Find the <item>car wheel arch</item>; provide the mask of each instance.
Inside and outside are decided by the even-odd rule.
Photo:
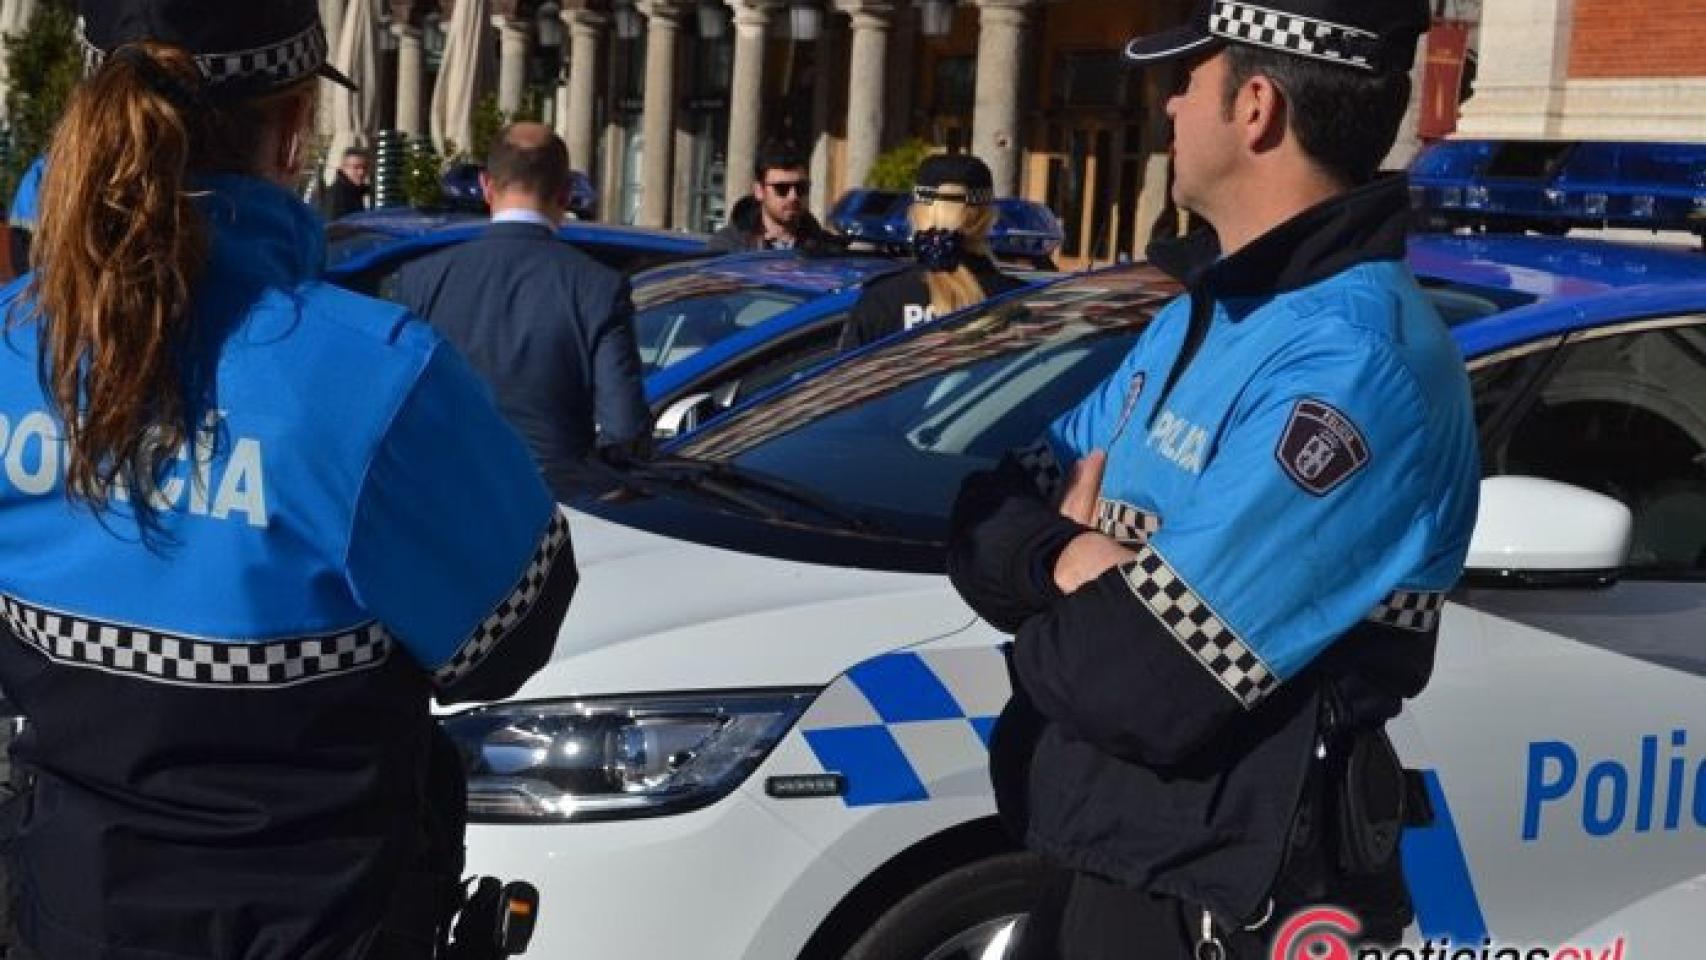
[[[878,919],[910,895],[941,875],[982,860],[1023,851],[995,816],[987,816],[950,827],[916,843],[891,858],[848,891],[818,926],[799,954],[798,960],[839,960]]]

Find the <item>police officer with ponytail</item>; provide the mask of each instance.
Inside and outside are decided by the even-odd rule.
[[[305,156],[320,78],[349,83],[326,65],[326,40],[314,0],[84,0],[82,39],[89,71],[58,128],[43,188],[34,271],[0,295],[0,684],[28,719],[13,755],[31,786],[0,820],[16,937],[27,957],[258,960],[431,957],[439,919],[433,906],[458,871],[460,771],[431,761],[443,747],[428,704],[506,697],[547,660],[577,579],[566,528],[529,457],[473,371],[426,325],[401,309],[319,283],[324,227],[292,193]]]
[[[844,350],[863,346],[931,319],[947,315],[1025,284],[999,270],[992,259],[987,238],[996,218],[992,175],[987,165],[973,155],[933,155],[920,166],[909,216],[917,266],[874,282],[863,292],[843,333],[840,346]]]

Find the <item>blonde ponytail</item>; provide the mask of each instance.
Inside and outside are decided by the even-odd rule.
[[[968,254],[989,258],[988,234],[995,220],[996,211],[993,205],[985,204],[970,205],[956,200],[939,199],[929,202],[914,202],[909,213],[909,220],[914,232],[930,230],[956,231],[964,235],[963,249]],[[924,276],[934,314],[941,317],[982,301],[986,295],[974,272],[963,263],[951,271],[925,270]],[[965,190],[962,185],[942,184],[942,191]]]

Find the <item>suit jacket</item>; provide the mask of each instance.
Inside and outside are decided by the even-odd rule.
[[[650,433],[650,416],[643,392],[627,278],[556,238],[546,227],[523,223],[494,223],[478,238],[408,264],[398,277],[398,298],[442,333],[492,385],[502,412],[525,438],[551,489],[564,502],[600,486],[587,461],[599,445],[643,446]]]

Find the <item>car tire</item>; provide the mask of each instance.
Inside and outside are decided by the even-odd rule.
[[[1008,921],[1028,912],[1050,878],[1052,870],[1042,859],[1030,853],[1012,853],[985,859],[948,872],[910,894],[885,912],[843,956],[843,960],[979,960],[983,950],[972,944],[983,944]],[[965,945],[956,950],[956,939]]]

